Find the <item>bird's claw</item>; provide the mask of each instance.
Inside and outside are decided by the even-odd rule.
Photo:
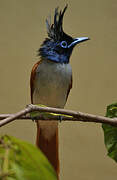
[[[63,117],[62,116],[59,116],[59,121],[61,124]]]

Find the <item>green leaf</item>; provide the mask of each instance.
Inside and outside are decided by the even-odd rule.
[[[7,176],[7,180],[57,180],[56,174],[54,170],[46,158],[41,151],[34,146],[28,143],[15,138],[10,136],[5,135],[5,136],[0,137],[0,180],[1,180],[3,176]]]
[[[111,126],[112,125],[102,124],[102,126],[104,133],[104,137],[105,145],[107,149],[108,153],[108,156],[117,162],[117,127]],[[113,103],[115,104],[112,104],[108,106],[107,107],[106,117],[112,118],[117,117],[117,103]]]

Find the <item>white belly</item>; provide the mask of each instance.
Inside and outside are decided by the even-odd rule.
[[[43,61],[39,66],[37,69],[35,81],[34,83],[35,83],[34,87],[35,87],[33,95],[33,103],[36,104],[42,104],[47,106],[54,107],[62,108],[65,106],[67,94],[71,80],[72,72],[70,64],[62,64],[43,60]]]

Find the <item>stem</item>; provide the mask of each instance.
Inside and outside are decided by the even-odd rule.
[[[13,121],[17,119],[27,119],[29,116],[30,120],[32,118],[28,115],[27,117],[27,114],[35,111],[41,112],[45,112],[52,113],[61,114],[61,116],[63,116],[62,121],[75,121],[88,122],[103,123],[112,125],[116,127],[117,127],[117,118],[110,118],[102,116],[95,115],[91,114],[85,113],[69,110],[57,108],[47,107],[43,107],[36,105],[30,104],[32,105],[29,105],[24,109],[14,114],[8,115],[4,116],[3,114],[1,116],[0,114],[0,118],[3,118],[3,116],[6,118],[0,121],[0,127],[4,126],[4,125]],[[45,119],[42,115],[36,117],[36,120],[50,120],[50,117],[49,119]],[[56,117],[58,116],[56,116],[54,117],[53,115],[52,120],[56,120],[56,121],[60,120],[60,119]],[[64,115],[67,115],[72,117],[66,117]]]

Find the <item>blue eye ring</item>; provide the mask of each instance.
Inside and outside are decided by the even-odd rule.
[[[68,46],[66,41],[62,41],[61,40],[60,45],[62,48],[67,48]]]

